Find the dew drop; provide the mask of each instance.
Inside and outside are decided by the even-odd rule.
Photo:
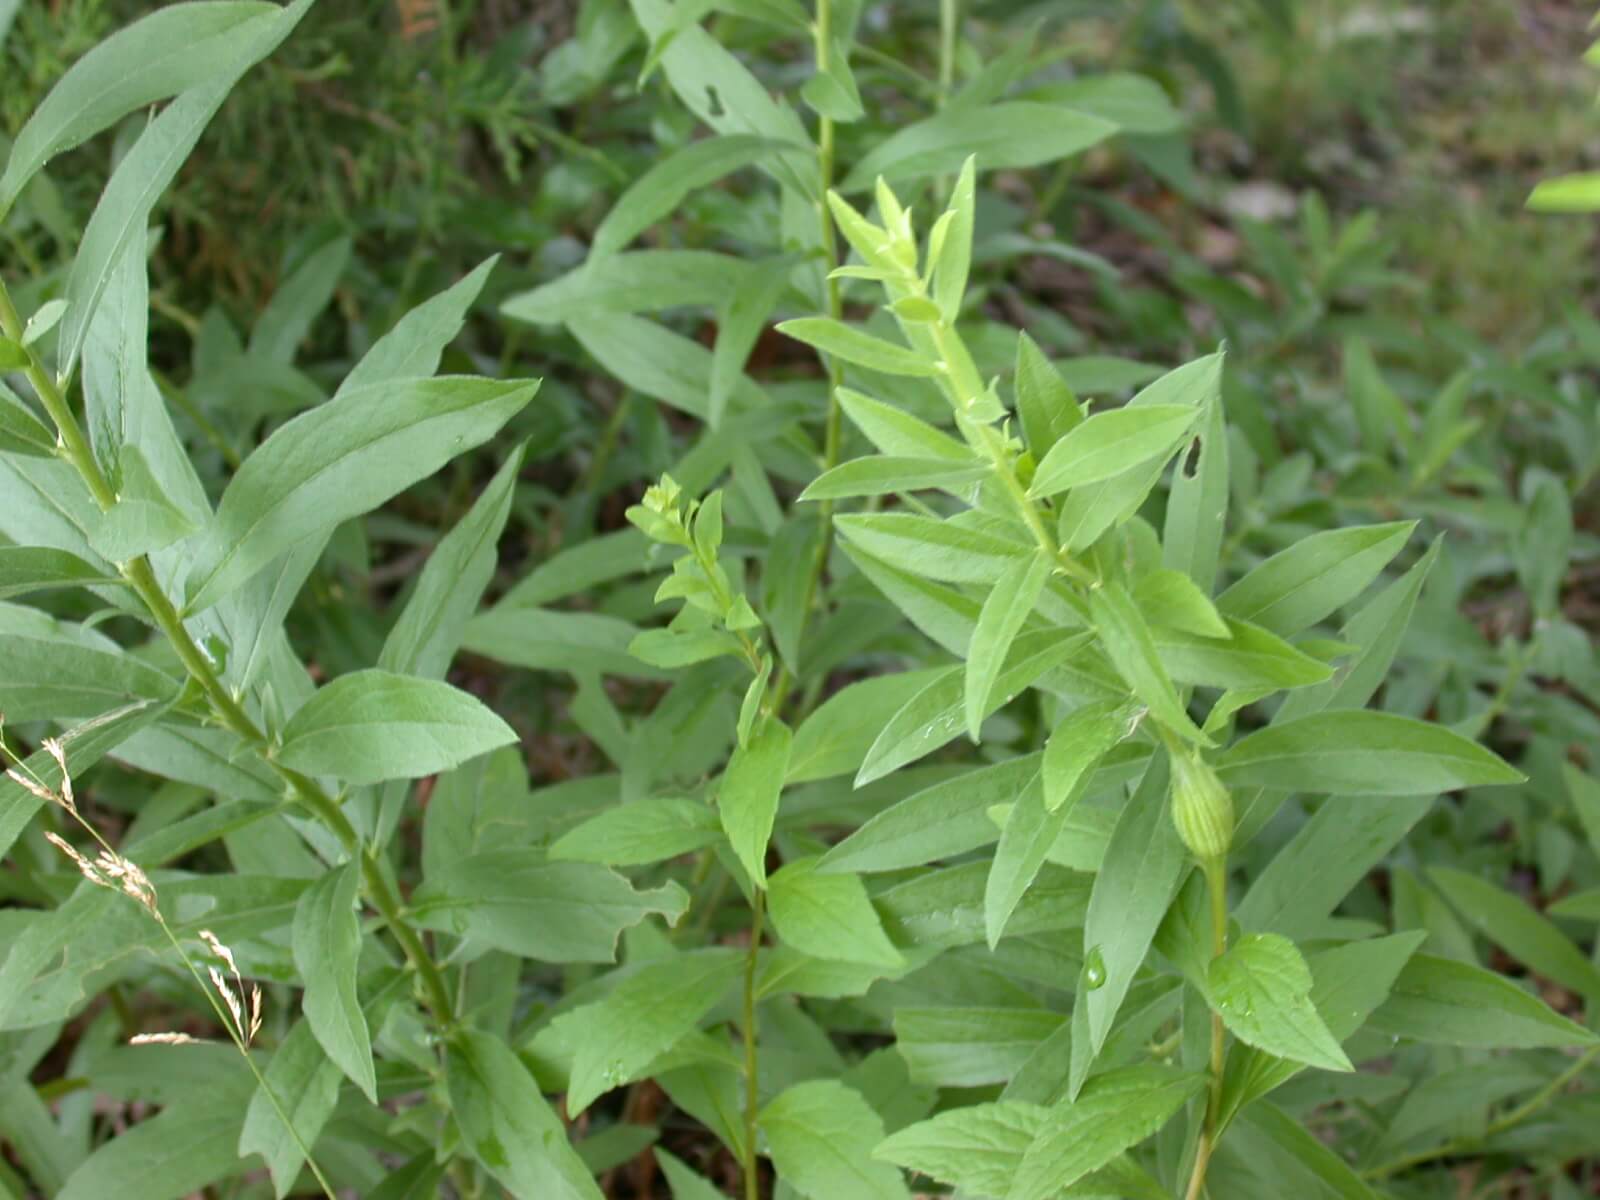
[[[1100,948],[1096,946],[1089,951],[1083,969],[1084,983],[1089,990],[1096,990],[1106,983],[1107,974],[1103,956]]]

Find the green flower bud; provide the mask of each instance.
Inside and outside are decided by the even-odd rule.
[[[1184,845],[1204,864],[1220,860],[1228,853],[1233,835],[1235,819],[1230,792],[1204,760],[1183,753],[1173,754],[1172,812],[1174,823]]]

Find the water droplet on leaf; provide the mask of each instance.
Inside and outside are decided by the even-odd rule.
[[[1107,973],[1101,949],[1097,946],[1090,950],[1084,964],[1083,975],[1086,987],[1090,990],[1096,990],[1105,984]]]

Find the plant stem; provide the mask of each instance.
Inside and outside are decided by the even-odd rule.
[[[1207,1169],[1216,1144],[1222,1097],[1226,1031],[1221,1015],[1213,1009],[1210,1020],[1210,1077],[1204,1121],[1186,1194],[1186,1200],[1198,1200],[1203,1193]],[[1226,887],[1226,860],[1219,857],[1203,864],[1210,894],[1212,925],[1212,960],[1226,953],[1228,918]]]
[[[832,118],[820,115],[818,130],[818,198],[816,208],[822,249],[826,314],[835,321],[843,318],[841,283],[831,275],[840,264],[837,230],[826,199],[833,182],[835,167],[835,127]],[[843,381],[843,363],[825,355],[824,362],[827,373],[827,394],[821,474],[838,464],[842,435],[842,418],[837,393]],[[805,580],[801,607],[803,632],[815,603],[831,549],[833,502],[827,499],[818,504],[819,532],[815,552]],[[813,34],[816,73],[825,74],[832,67],[833,47],[831,0],[817,0]],[[771,711],[778,715],[795,682],[793,671],[784,662],[772,687]]]
[[[759,1073],[756,1019],[756,972],[765,916],[765,891],[758,885],[755,890],[752,923],[745,970],[743,997],[743,1034],[746,1086],[742,1172],[744,1179],[744,1200],[759,1200],[759,1176],[757,1164],[757,1121],[759,1109]]]
[[[1437,1146],[1398,1158],[1363,1171],[1362,1178],[1378,1180],[1430,1161],[1471,1152],[1479,1148],[1485,1140],[1519,1125],[1541,1111],[1570,1083],[1590,1067],[1600,1056],[1600,1046],[1587,1051],[1524,1102],[1488,1124],[1480,1136],[1456,1139]]]
[[[960,21],[960,0],[940,0],[939,104],[941,108],[948,102],[953,87],[955,50]]]
[[[444,979],[416,931],[409,924],[375,854],[367,847],[340,807],[315,781],[276,762],[269,739],[225,686],[211,662],[189,634],[177,609],[160,585],[146,557],[140,556],[120,565],[122,575],[174,649],[190,677],[205,695],[216,719],[250,745],[304,805],[336,835],[349,855],[360,859],[366,895],[385,920],[423,984],[433,1016],[443,1029],[454,1025],[454,1011]],[[95,458],[67,401],[54,380],[30,351],[26,376],[57,430],[59,454],[74,468],[102,511],[112,508],[118,497]],[[0,331],[20,342],[22,324],[5,286],[0,280]]]

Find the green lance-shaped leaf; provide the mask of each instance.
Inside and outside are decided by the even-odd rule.
[[[516,448],[464,518],[436,545],[404,609],[386,639],[377,664],[382,669],[434,679],[443,678],[497,564],[497,543],[507,521],[525,446]]]
[[[1022,100],[987,105],[951,107],[931,118],[909,125],[879,143],[852,168],[839,188],[845,193],[869,189],[880,176],[889,183],[957,171],[968,157],[976,156],[978,169],[989,170],[1035,166],[1074,155],[1114,135],[1117,125],[1073,109]]]
[[[1588,998],[1591,1003],[1600,1003],[1600,971],[1557,926],[1518,897],[1481,878],[1455,868],[1437,867],[1428,869],[1429,878],[1464,917],[1500,947],[1540,975]]]
[[[1474,965],[1419,953],[1408,962],[1395,983],[1391,996],[1371,1017],[1369,1029],[1426,1043],[1487,1048],[1571,1047],[1600,1045],[1600,1036],[1561,1015],[1507,977]]]
[[[31,178],[54,156],[81,144],[128,114],[204,82],[228,67],[230,52],[249,31],[275,19],[279,7],[261,0],[209,0],[198,3],[174,4],[157,10],[106,38],[72,65],[38,106],[15,139],[0,184],[0,217],[8,210]]]
[[[1302,632],[1362,593],[1405,544],[1417,523],[1409,521],[1325,531],[1306,537],[1266,561],[1223,592],[1216,603],[1223,613],[1255,623],[1286,638]]]
[[[765,858],[787,769],[792,740],[791,730],[780,720],[770,717],[751,737],[746,745],[734,751],[723,777],[718,794],[718,805],[723,828],[741,862],[752,879],[760,886],[766,885]]]
[[[488,1033],[462,1029],[448,1044],[445,1072],[452,1114],[461,1132],[462,1148],[514,1196],[556,1200],[602,1200],[602,1193],[568,1140],[566,1129],[543,1096],[531,1073],[508,1045]]]
[[[1211,744],[1210,740],[1191,720],[1161,660],[1151,633],[1135,603],[1120,583],[1110,582],[1091,592],[1091,614],[1105,652],[1134,693],[1164,725],[1189,740],[1204,745]]]
[[[549,1026],[548,1036],[575,1048],[567,1095],[568,1115],[575,1118],[603,1093],[641,1077],[655,1060],[674,1048],[720,1000],[741,969],[744,957],[729,949],[715,948],[670,957],[647,965],[623,981],[603,999],[562,1014]]]
[[[815,858],[794,861],[773,874],[769,881],[769,897],[773,925],[785,943],[816,958],[892,968],[902,965],[904,959],[886,935],[859,876],[852,874],[818,872]]]
[[[674,924],[688,905],[688,894],[673,881],[648,891],[637,890],[617,872],[589,863],[548,861],[542,849],[488,850],[454,859],[428,874],[425,884],[413,894],[412,905],[418,923],[427,928],[469,935],[483,943],[515,955],[551,962],[614,962],[618,935],[655,913]]]
[[[1046,809],[1053,811],[1076,801],[1089,777],[1102,758],[1114,745],[1132,735],[1145,711],[1141,705],[1126,701],[1097,701],[1078,708],[1061,721],[1047,741],[1042,761],[1043,798]]]
[[[618,805],[591,818],[559,838],[550,848],[551,859],[597,863],[609,866],[641,865],[674,857],[714,844],[723,836],[716,812],[703,802],[681,797],[653,797]]]
[[[312,0],[299,0],[237,28],[217,50],[217,67],[200,82],[184,92],[154,119],[117,166],[80,240],[64,292],[67,304],[58,335],[58,373],[70,375],[87,335],[90,322],[124,252],[136,237],[142,238],[152,209],[188,156],[215,112],[244,72],[275,49],[285,39],[309,8]]]
[[[1241,739],[1216,761],[1217,772],[1229,787],[1254,786],[1279,790],[1361,795],[1424,795],[1468,787],[1518,783],[1525,778],[1491,751],[1444,728],[1398,715],[1364,710],[1340,710],[1277,723]]]
[[[330,775],[352,784],[369,784],[391,779],[417,778],[442,771],[517,740],[515,732],[476,698],[446,683],[372,669],[342,676],[325,686],[298,709],[285,728],[278,758],[285,765],[312,775]]]
[[[245,462],[226,489],[212,523],[198,536],[188,586],[188,612],[204,609],[245,582],[274,559],[304,540],[368,511],[439,468],[463,451],[489,439],[534,396],[538,384],[447,377],[375,383],[346,392],[280,426]]]
[[[1210,964],[1206,978],[1208,998],[1229,1029],[1241,1040],[1278,1056],[1324,1069],[1349,1071],[1354,1068],[1314,1007],[1310,997],[1313,981],[1312,973],[1294,943],[1277,934],[1249,934]]]
[[[377,1104],[376,1080],[370,1036],[357,993],[357,972],[362,940],[359,919],[355,907],[360,881],[359,864],[353,860],[324,874],[301,897],[296,907],[293,925],[294,961],[305,987],[303,1011],[316,1038],[328,1056],[361,1089],[371,1103]]]
[[[1053,1106],[1019,1165],[1004,1200],[1047,1200],[1157,1131],[1188,1099],[1204,1088],[1204,1076],[1147,1066],[1109,1072],[1090,1082],[1076,1100]]]
[[[908,1200],[908,1192],[898,1170],[888,1164],[871,1160],[871,1152],[884,1136],[883,1120],[858,1092],[837,1080],[817,1079],[790,1086],[761,1110],[759,1121],[780,1178],[808,1200]]]
[[[809,345],[831,357],[889,375],[921,377],[933,377],[940,374],[941,368],[938,362],[911,349],[872,335],[855,326],[827,317],[794,318],[776,326],[779,332]]]
[[[844,412],[882,454],[897,458],[939,459],[967,465],[978,460],[971,449],[947,434],[908,413],[849,388],[839,388],[836,395]]]
[[[1054,444],[1038,465],[1028,493],[1034,497],[1051,495],[1084,484],[1111,478],[1140,464],[1170,454],[1200,415],[1200,409],[1186,404],[1163,404],[1115,409],[1091,415]]]
[[[965,715],[968,734],[976,743],[983,720],[991,709],[990,701],[997,681],[1014,641],[1032,610],[1053,569],[1053,561],[1041,553],[1027,559],[1019,559],[1003,573],[984,602],[969,648],[965,677]]]
[[[809,148],[753,134],[731,133],[691,142],[668,155],[640,176],[617,200],[594,233],[590,254],[597,256],[615,253],[666,215],[672,213],[687,195],[741,168],[788,151],[808,152]]]
[[[870,456],[840,464],[816,477],[799,498],[804,501],[817,501],[880,495],[929,489],[953,491],[984,479],[994,471],[990,464],[975,461],[963,462],[940,458],[908,458],[884,456]]]

